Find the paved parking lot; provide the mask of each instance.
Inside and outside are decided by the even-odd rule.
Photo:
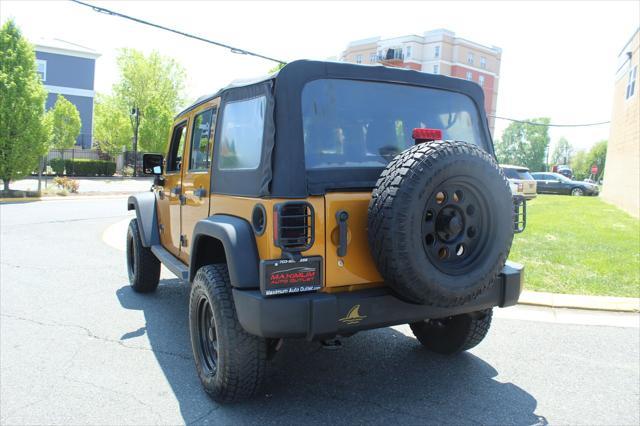
[[[164,272],[162,285],[154,295],[137,295],[128,288],[123,252],[103,242],[104,230],[127,217],[124,199],[82,199],[0,205],[0,312],[0,420],[2,424],[276,424],[380,424],[385,423],[420,424],[639,424],[640,349],[637,315],[609,315],[599,318],[588,313],[569,315],[575,323],[538,320],[547,317],[518,307],[498,312],[488,339],[469,353],[451,358],[434,355],[423,350],[405,326],[366,332],[344,340],[342,349],[331,351],[304,341],[288,341],[271,365],[268,382],[263,392],[250,402],[220,407],[206,397],[196,377],[188,338],[187,319],[188,288]]]

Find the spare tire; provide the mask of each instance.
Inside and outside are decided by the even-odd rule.
[[[513,205],[508,181],[490,154],[473,144],[457,141],[437,141],[417,145],[401,153],[390,162],[377,181],[368,210],[368,238],[373,259],[386,282],[402,298],[411,302],[442,307],[458,306],[476,298],[491,286],[504,265],[509,253],[513,237]]]

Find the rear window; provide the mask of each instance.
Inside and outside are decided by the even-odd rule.
[[[510,179],[528,180],[532,180],[534,179],[530,173],[528,171],[524,170],[520,170],[509,168],[503,168],[506,177]]]
[[[479,114],[472,100],[463,94],[441,90],[390,83],[332,79],[320,79],[306,84],[302,94],[302,109],[306,168],[311,169],[346,167],[383,167],[397,154],[415,144],[411,136],[413,128],[436,128],[442,130],[444,139],[467,141],[486,148],[481,131]]]

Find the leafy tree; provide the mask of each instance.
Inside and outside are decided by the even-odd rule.
[[[273,74],[277,72],[283,68],[286,64],[280,63],[279,64],[275,66],[270,69],[269,68],[268,74]]]
[[[97,145],[101,151],[107,152],[113,154],[120,152],[131,144],[132,138],[132,131],[126,107],[116,97],[108,95],[98,94],[95,101],[94,137]]]
[[[573,154],[573,148],[566,138],[561,137],[558,141],[554,149],[551,160],[552,164],[559,165],[566,165],[571,162],[571,158]]]
[[[548,131],[549,117],[525,120],[533,124],[521,122],[512,122],[505,130],[501,139],[496,140],[496,154],[500,163],[526,166],[533,171],[543,171],[545,168],[545,154],[549,144],[549,138]]]
[[[51,137],[51,141],[54,147],[58,149],[66,149],[73,148],[80,133],[81,125],[80,115],[76,107],[63,96],[59,94],[53,108],[47,112],[47,119],[51,121],[52,132]]]
[[[605,166],[607,146],[607,140],[596,142],[588,152],[584,151],[581,151],[576,154],[572,163],[572,167],[574,174],[574,178],[577,180],[583,180],[591,175],[591,167],[595,164],[598,168],[598,172],[595,177],[596,181],[600,180],[603,175]]]
[[[164,151],[172,122],[172,118],[183,101],[182,94],[184,87],[185,73],[182,67],[173,59],[162,56],[155,50],[146,56],[141,52],[134,49],[122,49],[117,61],[120,72],[120,81],[114,85],[114,95],[118,98],[118,102],[129,117],[132,133],[135,131],[136,123],[131,111],[135,109],[139,110],[139,137],[138,146],[141,151]]]
[[[47,94],[36,71],[35,56],[33,49],[12,20],[8,20],[0,30],[0,176],[4,184],[4,190],[8,190],[10,181],[17,179],[37,168],[39,160],[49,149],[51,128],[45,117],[45,102]]]

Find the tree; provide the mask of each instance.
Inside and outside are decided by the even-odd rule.
[[[132,138],[132,132],[126,106],[122,105],[116,97],[109,95],[97,94],[95,103],[94,137],[97,145],[101,151],[113,154],[120,152],[131,144]]]
[[[554,149],[552,156],[551,163],[557,165],[566,165],[571,162],[571,158],[573,154],[573,148],[566,138],[561,137],[558,141]]]
[[[162,56],[154,50],[146,57],[142,52],[132,49],[122,49],[117,61],[120,72],[120,81],[113,86],[114,95],[118,98],[118,103],[128,116],[134,141],[136,137],[136,128],[139,132],[139,149],[145,151],[164,151],[167,143],[173,117],[183,100],[182,94],[184,87],[185,73],[182,67],[173,59]],[[138,110],[138,124],[132,112]]]
[[[547,125],[551,119],[545,117],[528,120],[525,121],[538,124],[530,124],[522,122],[512,122],[505,130],[501,139],[496,140],[496,154],[500,163],[526,166],[533,171],[545,171],[545,154],[549,144],[549,138]]]
[[[59,95],[53,108],[47,112],[47,118],[51,123],[52,132],[51,137],[51,141],[54,147],[58,149],[66,149],[73,148],[80,133],[81,125],[80,115],[76,107],[63,96]]]
[[[268,74],[273,74],[281,70],[287,64],[280,63],[279,64],[275,66],[270,69],[269,68]]]
[[[32,47],[22,35],[19,29],[12,20],[8,20],[0,30],[0,177],[4,183],[4,190],[8,190],[10,182],[36,169],[40,159],[49,149],[51,128],[45,118],[45,102],[47,94],[36,71],[35,55]]]
[[[591,167],[595,164],[598,168],[598,172],[595,177],[596,181],[600,180],[603,175],[605,166],[607,146],[607,140],[596,142],[588,152],[580,151],[575,155],[572,165],[575,180],[582,180],[589,177],[591,174]]]

